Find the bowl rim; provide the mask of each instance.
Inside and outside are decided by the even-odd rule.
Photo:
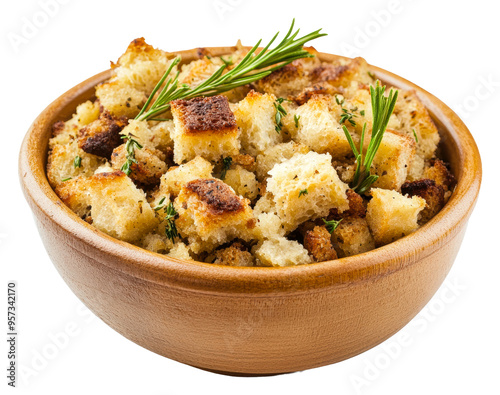
[[[61,241],[85,254],[90,258],[116,270],[144,280],[181,288],[213,293],[231,293],[243,296],[251,294],[256,295],[318,291],[330,286],[341,287],[364,281],[370,281],[407,267],[432,254],[461,232],[474,207],[479,192],[482,174],[480,154],[471,133],[461,119],[447,106],[433,95],[405,79],[378,67],[369,65],[370,71],[385,83],[399,88],[415,90],[440,128],[442,140],[453,156],[454,172],[458,182],[450,199],[440,212],[426,224],[413,233],[389,244],[361,254],[335,260],[290,267],[230,267],[194,261],[185,261],[155,253],[111,237],[88,224],[65,206],[48,183],[45,171],[48,143],[54,121],[67,119],[70,114],[63,111],[70,109],[74,112],[77,104],[93,97],[93,87],[111,77],[112,69],[102,72],[73,87],[47,106],[30,127],[22,143],[19,156],[19,176],[24,194],[33,211],[43,215],[49,220],[55,223],[66,236]],[[236,47],[209,47],[215,56],[227,54]],[[176,52],[186,60],[195,59],[196,49]],[[318,58],[328,61],[345,57],[319,52]]]

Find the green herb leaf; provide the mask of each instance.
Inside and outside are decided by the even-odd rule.
[[[306,189],[304,189],[300,191],[299,194],[299,198],[303,195],[304,195],[308,194],[308,190]]]
[[[301,116],[299,114],[298,117],[296,113],[294,116],[295,127],[298,128],[299,126],[299,121]]]
[[[227,170],[229,170],[232,164],[232,158],[233,157],[229,156],[222,159],[223,168],[220,177],[221,180],[224,180],[226,176]]]
[[[324,218],[323,217],[323,222],[324,222],[326,227],[330,234],[332,234],[338,226],[342,220],[342,219],[338,221],[334,220],[331,220],[329,221]]]
[[[127,135],[121,136],[121,139],[127,139],[126,146],[127,155],[125,163],[122,165],[121,169],[126,175],[130,175],[132,171],[131,167],[133,163],[138,163],[135,157],[135,149],[141,149],[144,147],[137,141],[131,133]]]
[[[154,211],[158,211],[164,208],[165,207],[165,203],[166,197],[162,197],[158,204],[154,209]]]
[[[72,179],[72,177],[67,177],[60,180],[63,182],[65,182]]]
[[[283,117],[287,115],[287,113],[282,104],[286,99],[281,98],[277,98],[274,104],[274,106],[276,110],[275,118],[276,124],[275,129],[277,133],[280,133],[283,126],[282,119]]]
[[[175,238],[179,236],[178,233],[175,222],[175,220],[178,215],[178,214],[172,202],[170,202],[165,211],[166,211],[166,215],[165,219],[167,223],[166,222],[165,232],[166,236],[174,243],[175,242]]]
[[[413,133],[416,143],[417,143],[419,142],[417,133],[416,133],[415,129],[412,129]]]
[[[73,162],[74,168],[78,168],[81,167],[81,158],[78,154],[77,157],[76,155]]]

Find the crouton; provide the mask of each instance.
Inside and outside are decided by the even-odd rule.
[[[154,125],[146,121],[133,120],[129,120],[128,125],[125,126],[121,132],[121,134],[125,136],[132,135],[136,141],[145,147],[153,150],[157,149],[165,153],[167,149],[173,147],[173,143],[170,134],[173,129],[173,121],[168,121],[160,122]]]
[[[349,207],[346,211],[341,212],[336,208],[331,209],[329,214],[328,219],[329,220],[333,219],[337,221],[347,217],[362,218],[366,218],[366,210],[365,203],[362,197],[351,189],[346,190],[346,195],[349,203]]]
[[[241,146],[244,151],[252,156],[256,156],[272,146],[281,142],[282,136],[276,130],[276,107],[275,109],[276,97],[273,95],[258,93],[254,91],[250,91],[246,97],[239,104],[234,114],[237,124],[241,130]]]
[[[445,193],[443,186],[439,185],[438,186],[434,180],[426,179],[404,183],[401,188],[401,193],[410,196],[418,196],[424,199],[427,204],[425,209],[420,214],[419,224],[422,225],[426,223],[440,211],[444,205],[445,201],[444,197]]]
[[[172,137],[174,141],[174,161],[179,164],[192,159],[199,155],[209,160],[216,161],[221,157],[238,154],[240,146],[238,138],[239,133],[235,118],[225,96],[217,96],[187,100],[175,100],[170,104],[175,126]]]
[[[331,240],[331,235],[329,231],[323,226],[315,226],[313,230],[307,231],[304,238],[304,247],[312,256],[316,262],[320,262],[337,259],[338,257],[336,252],[332,245]]]
[[[270,175],[267,173],[277,164],[281,163],[286,160],[292,158],[296,153],[305,154],[311,150],[306,145],[289,141],[288,143],[282,143],[268,148],[261,154],[257,156],[257,170],[256,170],[259,180],[263,180]]]
[[[379,177],[372,186],[387,189],[400,190],[401,185],[405,182],[408,174],[408,170],[415,153],[415,143],[414,139],[392,130],[387,129],[384,133],[381,143],[372,163],[372,172]]]
[[[332,102],[332,97],[323,96],[314,96],[305,104],[301,106],[296,110],[296,114],[299,118],[297,131],[294,137],[296,141],[305,145],[311,149],[319,153],[330,153],[334,159],[339,159],[352,154],[351,148],[343,130],[338,121],[339,117],[335,117],[330,111],[330,106],[335,106]]]
[[[232,165],[235,166],[239,165],[240,166],[246,170],[250,172],[255,172],[256,170],[256,159],[250,155],[246,154],[238,154],[232,156]]]
[[[85,152],[105,158],[110,159],[112,151],[122,143],[120,133],[126,125],[126,119],[113,117],[109,112],[105,111],[100,116],[98,119],[92,122],[81,129],[78,134],[79,146]]]
[[[196,158],[182,165],[175,167],[171,167],[161,178],[159,191],[159,195],[164,196],[168,194],[176,196],[180,193],[182,186],[193,180],[201,178],[206,179],[211,178],[212,176],[213,165],[209,162],[201,157],[197,156]]]
[[[181,71],[179,75],[179,84],[186,84],[192,87],[197,86],[208,78],[224,64],[221,59],[217,57],[213,57],[209,58],[205,56],[200,59],[191,62],[182,66]]]
[[[450,172],[445,163],[442,160],[436,159],[431,161],[429,166],[425,168],[424,177],[435,181],[436,185],[442,186],[445,191],[451,190],[454,186],[456,182],[454,175]]]
[[[176,209],[180,216],[176,221],[177,228],[182,237],[188,238],[190,246],[194,253],[205,251],[210,251],[217,246],[237,238],[247,241],[252,238],[255,225],[255,220],[248,200],[238,197],[230,187],[218,179],[196,179],[183,186],[179,195],[174,203]]]
[[[190,248],[185,244],[182,242],[176,242],[169,252],[166,254],[169,256],[177,259],[186,260],[193,260],[193,259],[190,254]]]
[[[159,184],[161,176],[167,171],[167,166],[164,161],[166,156],[160,151],[144,147],[141,149],[135,149],[135,157],[136,163],[131,163],[129,177],[140,187],[150,188]],[[126,148],[126,144],[122,144],[114,150],[111,156],[111,162],[113,169],[120,170],[127,160],[128,153]]]
[[[229,266],[238,266],[249,267],[254,266],[254,259],[252,254],[247,251],[241,243],[235,242],[230,246],[226,248],[219,250],[215,251],[216,260],[215,258],[214,264]]]
[[[55,189],[56,193],[63,202],[67,206],[81,218],[83,219],[88,216],[90,216],[90,212],[91,208],[88,187],[88,182],[87,178],[81,177],[77,177],[59,184]]]
[[[417,196],[411,197],[406,197],[397,191],[374,188],[371,191],[372,199],[368,204],[366,217],[368,224],[377,246],[385,245],[413,232],[419,227],[418,222],[420,212],[426,207],[426,201],[422,198]]]
[[[54,188],[61,184],[65,179],[80,177],[89,177],[93,175],[95,170],[106,161],[101,157],[89,154],[80,149],[76,140],[68,144],[55,144],[49,153],[47,167],[47,177],[51,186]]]
[[[349,216],[342,219],[332,234],[334,245],[339,254],[340,257],[346,257],[366,252],[375,248],[375,243],[369,229],[367,221],[365,218],[352,216]]]
[[[168,238],[167,238],[165,234],[160,234],[155,232],[151,232],[142,238],[140,245],[143,248],[150,251],[161,254],[166,254],[172,249],[173,245],[172,241]]]
[[[327,154],[319,154],[315,152],[310,152],[306,154],[296,154],[292,158],[274,166],[269,173],[271,177],[267,180],[267,190],[273,194],[277,212],[287,230],[292,230],[306,220],[327,216],[331,208],[336,208],[341,212],[349,208],[346,192],[348,186],[341,181],[331,164],[331,156]]]
[[[258,196],[259,192],[259,184],[256,179],[255,174],[249,171],[238,165],[233,169],[227,170],[225,175],[224,182],[234,189],[237,194],[242,196],[250,200],[254,200]]]
[[[311,263],[312,259],[309,255],[307,250],[299,243],[293,240],[289,240],[283,237],[278,237],[273,239],[264,241],[253,249],[254,254],[258,260],[258,263],[263,266],[272,266],[276,267],[293,266]]]

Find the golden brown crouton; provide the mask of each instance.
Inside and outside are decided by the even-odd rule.
[[[351,217],[354,218],[366,218],[366,209],[364,201],[362,197],[351,189],[348,189],[346,192],[347,198],[349,202],[349,206],[348,210],[341,212],[336,208],[331,209],[329,214],[328,221],[333,219],[337,221],[343,218]]]
[[[337,259],[338,258],[337,254],[335,250],[332,246],[331,239],[331,235],[329,231],[323,226],[315,226],[313,230],[307,231],[304,238],[304,246],[307,251],[312,255],[316,262],[320,262]]]
[[[451,190],[454,186],[456,182],[454,175],[450,171],[446,165],[443,161],[439,159],[431,160],[430,166],[425,169],[424,173],[424,177],[435,181],[437,185],[442,186],[446,191]]]
[[[138,163],[131,163],[130,168],[131,172],[129,176],[138,186],[148,188],[153,187],[159,184],[161,176],[167,171],[167,166],[164,161],[166,156],[159,150],[144,147],[141,149],[135,149],[135,159]],[[120,170],[123,165],[127,160],[127,155],[126,144],[122,144],[114,150],[111,156],[111,162],[113,169]]]
[[[84,218],[90,215],[90,208],[91,210],[89,195],[87,178],[81,177],[76,177],[78,178],[71,179],[62,183],[55,188],[55,192],[64,203],[66,205],[81,218]]]
[[[263,180],[269,176],[268,172],[277,164],[281,163],[293,157],[297,153],[306,154],[311,150],[306,145],[298,143],[292,141],[292,142],[278,144],[267,149],[261,154],[257,156],[257,175],[260,180]]]
[[[404,183],[401,188],[401,193],[410,196],[419,196],[425,199],[427,204],[426,208],[421,212],[419,222],[420,225],[425,224],[441,210],[445,203],[444,198],[445,193],[444,188],[440,185],[436,185],[435,180],[425,179]]]
[[[127,122],[125,118],[117,118],[111,115],[108,111],[104,111],[98,119],[79,130],[79,147],[87,153],[110,159],[112,151],[122,143],[120,133],[125,126]]]
[[[224,178],[224,182],[233,188],[236,193],[252,201],[252,200],[256,199],[259,193],[259,184],[256,179],[255,174],[249,171],[238,165],[233,168],[228,170],[227,170]]]
[[[233,156],[232,157],[232,165],[238,165],[251,172],[255,172],[256,168],[256,162],[255,158],[250,155],[246,154],[238,154]]]
[[[333,240],[340,257],[351,256],[369,251],[375,248],[375,243],[368,226],[367,222],[365,218],[351,216],[342,219],[332,234]]]
[[[219,250],[215,251],[216,260],[215,258],[214,264],[229,266],[243,266],[250,267],[254,265],[254,259],[252,254],[246,250],[244,246],[240,243],[236,242],[230,246],[226,248]]]
[[[209,160],[217,161],[221,157],[234,155],[239,152],[238,127],[234,116],[229,106],[227,98],[221,95],[212,97],[196,98],[189,100],[176,100],[171,103],[171,109],[174,120],[175,128],[172,137],[174,141],[174,161],[179,164],[192,159],[199,155]]]
[[[179,232],[183,237],[187,237],[194,253],[205,251],[210,251],[215,247],[237,238],[247,241],[252,238],[255,225],[255,220],[248,200],[239,198],[229,186],[217,179],[196,179],[183,186],[174,204],[179,216],[176,222]]]
[[[253,252],[258,260],[258,264],[262,266],[272,266],[276,267],[293,266],[311,263],[313,259],[309,256],[308,252],[301,244],[294,240],[289,240],[284,237],[277,237],[272,239],[266,240],[253,248]]]

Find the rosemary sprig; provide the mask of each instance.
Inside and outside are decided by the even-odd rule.
[[[220,177],[221,180],[224,180],[226,176],[227,171],[227,169],[228,171],[232,164],[232,157],[230,156],[226,157],[225,156],[222,160],[223,168]]]
[[[126,146],[127,155],[125,163],[122,165],[121,170],[127,175],[131,175],[131,167],[133,163],[138,163],[135,157],[135,148],[141,149],[144,147],[137,141],[131,133],[127,135],[121,136],[121,139],[127,139]]]
[[[166,203],[165,204],[166,197],[162,197],[160,201],[159,201],[157,205],[154,209],[154,211],[158,211],[164,208]]]
[[[175,223],[175,218],[176,218],[178,214],[172,202],[170,202],[166,208],[165,213],[166,211],[166,215],[165,219],[167,223],[165,229],[165,233],[168,239],[169,238],[173,243],[175,242],[175,238],[178,237],[178,232]]]
[[[338,226],[342,220],[343,219],[338,220],[340,221],[332,220],[329,221],[324,218],[323,219],[324,224],[325,222],[326,229],[330,232],[328,233],[332,234]]]
[[[364,138],[366,130],[366,122],[363,127],[360,141],[359,152],[350,134],[345,125],[342,125],[344,132],[356,159],[356,170],[353,180],[350,185],[353,190],[360,194],[365,193],[378,178],[378,176],[370,173],[370,169],[374,158],[379,148],[390,118],[393,112],[398,96],[398,91],[390,90],[388,97],[384,95],[386,87],[381,85],[377,79],[375,88],[370,85],[370,90],[373,118],[372,131],[370,141],[366,151],[367,152],[363,152]]]
[[[282,103],[286,100],[283,98],[277,98],[275,102],[273,103],[276,110],[275,118],[276,124],[275,129],[277,133],[280,133],[283,127],[282,118],[288,114],[282,105]]]
[[[224,73],[229,66],[226,62],[206,80],[194,88],[184,84],[178,85],[179,70],[174,77],[169,78],[169,74],[180,61],[180,56],[174,59],[163,76],[153,90],[146,103],[135,119],[142,120],[148,120],[170,109],[170,101],[178,99],[189,99],[199,96],[210,96],[219,94],[266,77],[274,71],[298,59],[315,56],[303,49],[303,45],[312,40],[326,35],[317,30],[302,37],[296,38],[300,30],[293,32],[295,20],[293,20],[290,28],[281,42],[274,49],[269,49],[278,36],[279,31],[260,52],[256,53],[262,40],[259,40],[255,46],[251,48],[241,61],[230,70]],[[154,102],[150,104],[158,91],[160,91]]]
[[[415,141],[417,143],[419,142],[417,133],[416,133],[415,129],[412,129]]]

